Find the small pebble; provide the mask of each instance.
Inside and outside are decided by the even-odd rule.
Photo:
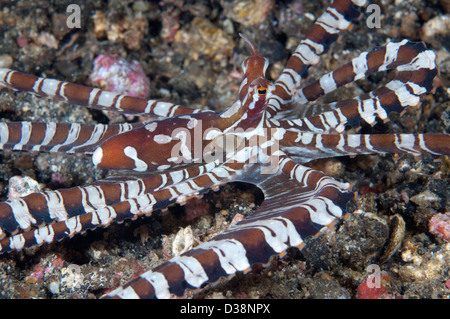
[[[438,16],[426,22],[422,28],[422,34],[421,38],[424,42],[435,44],[439,43],[443,39],[438,36],[448,37],[450,30],[450,13],[445,15]]]
[[[54,294],[59,294],[60,292],[59,288],[59,284],[55,282],[51,282],[48,287],[51,293]]]
[[[43,186],[33,179],[27,176],[22,177],[20,176],[14,176],[9,180],[8,191],[8,199],[16,198],[19,197],[23,197],[32,193],[40,192]]]
[[[273,9],[275,5],[275,1],[271,0],[241,0],[237,1],[221,1],[221,4],[224,8],[224,15],[232,20],[242,24],[244,27],[255,26],[259,25],[264,22],[268,15]]]
[[[425,190],[425,191],[416,195],[411,197],[410,200],[417,205],[421,207],[432,207],[434,203],[440,201],[440,197],[428,190]]]
[[[12,66],[13,60],[11,56],[9,55],[3,54],[5,55],[0,55],[0,68],[10,68]]]

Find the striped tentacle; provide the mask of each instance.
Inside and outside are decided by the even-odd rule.
[[[106,226],[113,221],[120,222],[126,219],[133,219],[142,214],[150,215],[153,211],[163,209],[174,203],[184,204],[190,197],[198,197],[210,189],[215,188],[234,179],[242,165],[238,164],[221,165],[217,162],[213,162],[206,165],[139,178],[126,178],[116,177],[97,182],[92,185],[32,194],[22,198],[13,199],[0,203],[1,231],[1,236],[9,235],[0,241],[0,252],[4,252],[21,249],[55,241],[94,229],[99,226]]]
[[[0,150],[4,150],[8,149],[22,151],[53,152],[80,153],[89,154],[93,152],[97,146],[110,137],[126,132],[143,125],[142,123],[130,124],[129,123],[108,125],[100,124],[93,125],[89,124],[72,124],[48,122],[49,123],[29,122],[0,122]]]
[[[346,124],[358,130],[361,128],[361,121],[364,121],[372,126],[376,124],[377,117],[385,122],[389,122],[389,113],[396,112],[402,115],[405,111],[406,107],[420,105],[420,97],[433,89],[430,84],[436,73],[423,70],[413,72],[403,72],[385,86],[363,95],[359,97],[325,105],[321,109],[332,109],[315,116],[300,118],[293,120],[277,120],[272,117],[269,121],[288,130],[295,131],[322,133],[336,132],[341,133],[346,130]]]
[[[400,153],[409,153],[417,157],[426,154],[431,154],[436,157],[440,155],[450,155],[450,135],[442,134],[378,134],[374,135],[364,134],[319,134],[304,132],[286,132],[284,139],[280,142],[281,150],[290,156],[295,160],[301,162],[308,162],[314,159],[340,156],[364,154],[387,153],[399,154]]]
[[[254,264],[268,265],[271,256],[277,254],[283,256],[289,247],[303,248],[305,237],[318,234],[323,227],[328,225],[344,214],[347,201],[353,197],[348,184],[341,183],[319,172],[297,164],[283,157],[279,161],[281,170],[276,174],[263,176],[259,171],[253,172],[247,176],[241,174],[240,179],[250,182],[256,182],[265,194],[265,200],[261,207],[251,216],[231,227],[225,232],[187,252],[139,276],[125,286],[117,289],[106,296],[106,298],[169,298],[172,294],[181,296],[186,289],[198,289],[209,283],[215,284],[222,277],[232,278],[236,272],[248,272]],[[280,189],[287,190],[280,193]]]
[[[33,227],[37,227],[59,221],[66,221],[73,217],[77,217],[81,215],[102,209],[108,206],[127,199],[132,198],[156,188],[165,182],[166,176],[153,175],[147,178],[131,178],[119,180],[114,180],[108,179],[86,186],[34,193],[22,198],[14,198],[0,203],[0,213],[2,217],[0,223],[2,237],[8,234],[14,234],[19,231],[28,231]]]
[[[301,103],[305,103],[331,91],[338,87],[377,71],[381,71],[395,68],[399,71],[395,78],[386,85],[360,97],[330,104],[330,110],[318,115],[291,121],[280,121],[282,127],[304,131],[321,132],[328,132],[332,131],[343,132],[346,124],[358,129],[362,120],[374,126],[376,117],[388,122],[389,112],[397,112],[402,114],[407,106],[416,106],[420,104],[420,96],[433,90],[433,80],[437,74],[435,62],[435,52],[426,49],[424,43],[413,43],[405,40],[399,43],[391,43],[384,47],[378,48],[368,53],[364,53],[346,65],[324,76],[319,80],[299,92]],[[309,113],[310,108],[317,108],[307,104],[303,113]]]
[[[425,76],[422,83],[422,87],[433,87],[431,82],[437,73],[435,62],[435,54],[432,50],[428,50],[423,42],[413,42],[406,40],[399,42],[391,42],[384,46],[375,48],[369,52],[365,52],[356,58],[334,71],[324,75],[318,80],[303,88],[298,91],[295,100],[302,104],[314,101],[321,96],[331,92],[344,85],[367,76],[376,72],[397,69],[400,73],[408,71],[416,71],[421,70],[428,71],[432,74]]]
[[[168,117],[180,115],[196,113],[200,111],[171,103],[154,100],[148,100],[140,98],[123,95],[98,89],[52,79],[46,79],[4,68],[0,68],[0,86],[4,86],[13,89],[33,93],[39,96],[48,97],[54,100],[58,100],[91,108],[118,112],[121,114],[132,114],[153,117]]]
[[[327,52],[332,43],[339,39],[339,31],[351,28],[351,21],[360,16],[359,7],[363,7],[367,4],[367,0],[335,0],[327,9],[316,21],[304,40],[302,40],[289,60],[285,68],[279,78],[275,83],[276,88],[273,96],[269,101],[267,108],[268,112],[273,116],[278,112],[282,110],[293,101],[293,98],[301,86],[301,79],[306,77],[308,66],[319,64],[321,55]]]

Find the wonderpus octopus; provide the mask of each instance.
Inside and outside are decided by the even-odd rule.
[[[434,92],[437,75],[436,54],[423,43],[407,40],[391,41],[338,63],[337,68],[313,81],[305,79],[338,39],[340,31],[351,29],[353,20],[359,17],[367,5],[365,0],[336,0],[320,15],[292,53],[285,66],[274,81],[268,79],[269,60],[259,53],[258,46],[264,39],[256,39],[242,27],[239,36],[251,54],[242,62],[242,80],[234,103],[223,111],[203,110],[156,99],[145,99],[35,76],[4,68],[0,69],[0,85],[11,89],[30,92],[38,96],[120,114],[139,116],[141,120],[117,124],[111,122],[92,124],[1,120],[0,125],[0,149],[16,151],[90,155],[96,168],[113,170],[114,175],[83,185],[38,192],[0,202],[0,249],[2,253],[52,243],[97,228],[166,210],[171,205],[185,203],[232,182],[252,184],[262,192],[263,200],[254,212],[220,232],[195,245],[190,249],[148,270],[135,275],[131,281],[120,287],[105,286],[106,298],[168,298],[200,290],[209,284],[216,285],[224,278],[231,279],[239,273],[247,273],[259,265],[267,268],[275,256],[284,257],[292,247],[302,249],[308,237],[316,237],[349,213],[348,204],[356,197],[351,184],[305,164],[318,159],[369,154],[413,154],[416,158],[429,153],[435,160],[450,153],[450,135],[425,133],[363,133],[379,122],[388,122],[391,112],[403,114],[410,108],[417,109],[426,93]],[[377,88],[352,98],[342,98],[333,103],[320,98],[347,84],[392,69],[389,79]]]

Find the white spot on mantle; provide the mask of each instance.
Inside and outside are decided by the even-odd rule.
[[[148,165],[143,161],[137,157],[137,152],[135,148],[130,146],[128,146],[124,148],[124,154],[135,162],[135,171],[146,171],[148,167]]]

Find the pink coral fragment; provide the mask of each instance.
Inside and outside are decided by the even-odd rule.
[[[94,61],[94,67],[89,79],[90,84],[105,90],[121,94],[125,94],[131,96],[146,98],[149,96],[150,82],[143,70],[140,64],[136,61],[129,62],[117,55],[112,55],[100,54]]]
[[[446,212],[445,214],[437,214],[432,217],[429,222],[429,229],[430,233],[445,240],[446,241],[450,241],[450,212]]]

